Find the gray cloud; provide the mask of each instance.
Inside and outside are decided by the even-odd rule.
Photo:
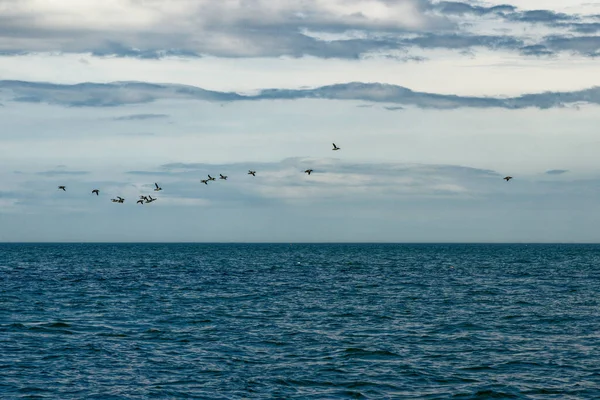
[[[162,99],[183,99],[225,102],[230,101],[284,100],[305,99],[352,100],[379,103],[387,103],[435,109],[478,108],[492,108],[521,109],[531,107],[542,109],[561,107],[574,103],[600,104],[600,87],[570,92],[549,92],[529,94],[508,98],[448,95],[420,92],[416,92],[401,86],[377,83],[362,83],[356,82],[318,87],[313,89],[265,89],[254,95],[243,95],[231,92],[219,92],[206,90],[192,86],[173,84],[155,84],[139,82],[120,82],[101,84],[87,83],[68,85],[14,81],[0,81],[0,93],[12,95],[12,100],[19,102],[42,102],[73,107],[102,107],[146,103]]]
[[[469,14],[481,16],[491,14],[496,14],[511,13],[516,11],[516,7],[509,5],[501,5],[489,7],[478,6],[460,2],[450,2],[442,1],[432,6],[433,9],[447,15],[462,15]]]
[[[70,175],[74,176],[87,175],[91,173],[88,171],[79,171],[57,170],[49,170],[47,171],[37,172],[37,175],[48,176],[46,177],[66,176]]]
[[[574,23],[562,25],[569,28],[578,33],[589,34],[593,34],[599,32],[600,32],[600,23],[596,22],[592,23]]]
[[[600,36],[582,36],[578,37],[574,36],[552,36],[545,38],[541,44],[551,50],[556,52],[561,51],[569,51],[592,57],[600,56]]]
[[[157,119],[167,118],[170,116],[166,114],[153,114],[147,113],[149,114],[138,114],[126,115],[112,118],[115,120],[120,121],[138,120]]]
[[[530,46],[525,46],[520,49],[521,53],[525,55],[532,56],[550,56],[556,53],[545,46],[543,45],[528,45]]]
[[[568,170],[556,169],[552,170],[549,170],[545,172],[546,174],[551,175],[560,175],[569,172]]]
[[[557,22],[566,21],[574,21],[578,19],[578,16],[561,13],[557,13],[553,11],[547,10],[528,10],[530,11],[516,12],[510,13],[505,15],[507,19],[515,21],[533,23],[541,23],[552,24]]]

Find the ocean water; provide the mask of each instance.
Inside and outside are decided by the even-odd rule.
[[[0,244],[0,398],[97,399],[195,398],[202,399],[335,399],[356,398],[389,399],[600,399],[600,245],[304,244]]]

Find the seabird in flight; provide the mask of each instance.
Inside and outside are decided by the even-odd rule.
[[[502,179],[506,180],[508,182],[510,180],[514,178],[511,176],[507,176]]]
[[[66,191],[66,186],[58,186],[59,191],[61,189],[64,191]]]
[[[220,175],[220,179],[225,180],[227,180],[227,176],[225,176],[221,174],[218,175]]]
[[[308,169],[303,172],[307,173],[309,176],[313,170],[314,169]]]
[[[335,143],[331,143],[333,144],[333,149],[331,150],[337,151],[335,150],[339,150],[342,148],[337,147]]]
[[[160,187],[159,186],[156,182],[155,184],[156,188],[155,187],[154,191],[159,191],[163,189]]]
[[[136,202],[136,203],[140,204],[144,204],[144,200],[142,199],[141,199]]]
[[[99,193],[99,190],[98,189],[94,189],[93,191],[92,189],[92,193],[95,193],[98,197]]]
[[[208,180],[210,181],[214,181],[216,179],[214,178],[209,175],[208,176]]]
[[[156,200],[157,200],[157,198],[153,198],[150,196],[146,199],[146,203],[150,203]]]
[[[256,171],[249,170],[248,174],[255,176],[256,172]]]
[[[208,180],[201,180],[201,183],[204,183],[206,186],[208,184]]]

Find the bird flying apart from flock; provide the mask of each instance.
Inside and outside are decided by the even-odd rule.
[[[333,149],[331,150],[337,151],[335,150],[339,150],[342,148],[337,147],[335,143],[331,143],[333,144]]]
[[[511,176],[507,176],[502,179],[506,180],[508,182],[510,180],[514,178]]]
[[[313,169],[308,169],[303,172],[307,173],[308,175],[312,174],[310,173],[313,172]]]
[[[248,173],[249,175],[256,176],[255,173],[256,175],[256,171],[249,170]]]
[[[92,189],[92,194],[93,194],[95,193],[98,197],[99,193],[99,189],[94,189],[93,191]]]
[[[59,191],[61,189],[64,191],[66,191],[66,186],[58,186]]]
[[[155,182],[155,187],[154,191],[160,191],[163,189],[156,183]]]

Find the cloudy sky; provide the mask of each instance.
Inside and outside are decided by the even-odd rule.
[[[469,1],[449,2],[422,0],[67,0],[0,0],[0,241],[87,241],[468,242],[600,242],[600,3],[572,0]],[[157,201],[150,204],[135,204],[140,195],[156,194]],[[199,180],[222,173],[230,178],[204,185]],[[127,199],[122,205],[109,201],[117,195]],[[157,181],[164,191],[151,191]],[[334,141],[342,150],[331,151]]]

